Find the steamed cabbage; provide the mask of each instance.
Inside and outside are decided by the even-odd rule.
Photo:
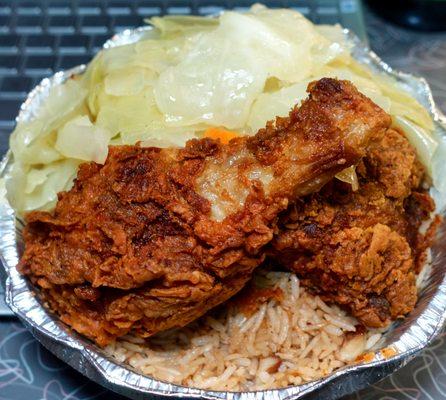
[[[64,157],[69,158],[86,161],[93,161],[102,164],[105,162],[108,152],[108,146],[110,135],[108,131],[100,127],[92,124],[87,116],[79,116],[69,121],[58,131],[55,146],[56,150],[60,152]],[[88,146],[84,145],[88,142]]]
[[[139,142],[144,146],[182,146],[189,139],[200,137],[212,126],[248,135],[253,134],[275,116],[286,116],[292,107],[304,100],[308,83],[323,76],[350,80],[365,94],[392,115],[395,126],[401,127],[418,151],[421,160],[427,167],[439,192],[446,192],[446,187],[440,178],[444,165],[437,154],[446,152],[446,145],[435,136],[433,122],[428,112],[393,79],[375,73],[352,58],[350,45],[340,26],[315,26],[296,11],[286,9],[272,10],[256,4],[246,13],[228,11],[215,18],[180,16],[155,17],[148,22],[154,27],[138,42],[102,50],[92,61],[84,74],[51,89],[32,121],[19,122],[9,141],[14,161],[7,183],[7,195],[12,206],[20,213],[35,209],[51,209],[59,191],[69,189],[79,164],[86,161],[105,162],[109,145],[135,144]],[[350,167],[337,177],[357,187],[356,169]]]

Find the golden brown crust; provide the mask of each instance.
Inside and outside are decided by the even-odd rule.
[[[326,300],[346,306],[366,326],[381,327],[411,311],[415,305],[417,297],[415,277],[425,259],[426,250],[430,244],[436,227],[435,222],[425,235],[419,232],[420,224],[429,219],[434,207],[433,200],[421,187],[424,171],[417,159],[415,151],[401,132],[389,128],[384,137],[371,145],[366,156],[357,167],[360,186],[358,192],[352,192],[350,185],[334,180],[319,193],[297,201],[293,208],[281,216],[278,232],[272,244],[271,256],[300,276],[304,284],[310,287]]]
[[[241,289],[264,258],[263,248],[272,239],[277,217],[296,196],[315,191],[342,169],[359,161],[371,137],[380,137],[391,122],[389,116],[361,94],[349,82],[326,79],[310,85],[310,98],[291,112],[288,119],[279,119],[253,138],[238,138],[225,145],[210,139],[192,140],[182,149],[143,148],[138,146],[111,147],[104,167],[93,163],[81,165],[74,187],[69,192],[61,193],[54,213],[33,212],[28,215],[24,235],[26,247],[18,268],[42,289],[43,297],[68,325],[102,345],[130,331],[144,337],[165,329],[182,326],[224,301]]]

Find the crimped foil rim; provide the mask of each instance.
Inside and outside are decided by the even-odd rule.
[[[0,258],[6,274],[6,303],[40,342],[58,357],[91,379],[114,391],[135,399],[151,395],[161,398],[171,397],[239,400],[288,399],[299,399],[316,393],[327,398],[336,398],[375,382],[404,365],[418,352],[428,345],[440,332],[446,320],[446,254],[440,247],[435,255],[439,241],[432,247],[434,259],[441,267],[432,269],[429,277],[431,281],[420,296],[416,311],[393,330],[386,335],[386,344],[398,352],[394,357],[386,358],[379,352],[371,362],[346,366],[336,371],[328,377],[301,385],[279,389],[245,392],[230,392],[195,389],[163,382],[142,375],[104,355],[103,351],[95,345],[69,329],[38,302],[28,281],[18,273],[15,267],[18,261],[18,251],[21,245],[18,239],[21,222],[16,220],[12,210],[4,198],[0,200]],[[391,75],[423,105],[429,110],[441,135],[446,136],[446,119],[436,106],[427,82],[422,78],[395,71],[368,48],[351,32],[344,30],[346,37],[353,45],[353,56],[376,71]],[[44,79],[29,95],[21,107],[17,121],[31,119],[51,87],[62,83],[71,76],[85,72],[85,64],[66,71],[56,73],[53,77]],[[142,27],[134,30],[128,30],[116,35],[104,44],[105,48],[131,43],[141,39],[151,31],[151,27]],[[4,176],[11,162],[11,155],[9,151],[0,164],[0,177]],[[446,222],[439,228],[446,237]]]

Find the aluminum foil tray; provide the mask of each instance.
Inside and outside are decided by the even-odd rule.
[[[4,187],[0,186],[0,256],[6,275],[6,302],[23,323],[44,346],[61,359],[89,378],[110,389],[133,399],[178,397],[192,398],[242,400],[285,399],[301,399],[315,396],[326,399],[333,399],[362,388],[383,378],[405,364],[436,337],[442,329],[446,316],[446,221],[441,225],[432,252],[432,266],[420,295],[416,309],[404,320],[394,325],[385,335],[384,347],[388,348],[387,357],[379,350],[371,361],[345,367],[322,379],[297,386],[273,390],[250,392],[222,392],[194,389],[166,383],[144,376],[106,356],[102,350],[92,343],[69,329],[40,304],[27,280],[17,272],[16,266],[23,247],[21,236],[22,222],[16,218],[4,197]],[[436,123],[436,132],[442,139],[446,139],[446,119],[435,106],[430,89],[424,79],[394,71],[383,62],[351,33],[345,30],[346,37],[352,44],[354,57],[359,61],[368,65],[374,70],[395,77],[403,88],[410,93],[429,110]],[[31,92],[21,108],[18,121],[31,120],[52,86],[62,84],[70,75],[82,73],[86,68],[82,65],[69,70],[57,73],[53,77],[45,79]],[[113,37],[103,46],[107,48],[134,42],[151,35],[151,29],[146,27],[127,31]],[[11,163],[11,156],[8,152],[0,165],[0,177],[4,176]]]

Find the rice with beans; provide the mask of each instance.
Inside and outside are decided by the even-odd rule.
[[[378,331],[362,332],[356,329],[356,320],[337,307],[329,305],[299,286],[299,279],[292,273],[259,271],[255,278],[268,288],[271,296],[264,296],[261,289],[254,303],[241,297],[216,311],[183,328],[162,333],[146,340],[128,336],[107,347],[106,351],[119,361],[127,363],[143,374],[168,382],[204,389],[241,391],[269,389],[301,384],[324,376],[354,360],[365,351],[380,343],[381,335]]]

